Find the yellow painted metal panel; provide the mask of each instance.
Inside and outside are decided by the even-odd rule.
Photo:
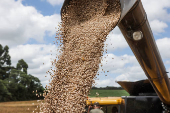
[[[90,98],[86,101],[86,105],[92,105],[96,102],[99,102],[100,105],[117,105],[122,103],[123,101],[124,100],[120,97],[104,97],[102,98]]]

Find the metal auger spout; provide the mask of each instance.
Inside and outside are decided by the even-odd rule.
[[[129,45],[137,59],[142,68],[149,80],[152,86],[162,102],[168,105],[170,105],[170,84],[165,67],[162,60],[153,36],[152,31],[149,24],[146,13],[140,0],[138,0],[128,12],[120,21],[118,25],[121,31]]]

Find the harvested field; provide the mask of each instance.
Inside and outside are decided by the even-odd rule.
[[[34,110],[34,113],[37,113],[35,112],[39,113],[39,106],[37,109],[38,104],[37,100],[33,100],[35,101],[22,101],[8,102],[0,102],[0,113],[32,113]]]

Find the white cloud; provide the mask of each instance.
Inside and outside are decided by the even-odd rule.
[[[124,67],[122,70],[122,74],[121,74],[114,79],[117,81],[122,81],[127,80],[132,81],[136,81],[144,79],[148,79],[147,78],[144,72],[140,66],[134,66],[130,67],[131,66],[127,67]]]
[[[103,56],[103,61],[100,63],[104,66],[101,67],[100,65],[99,74],[100,74],[98,78],[100,79],[98,80],[96,80],[97,85],[96,85],[97,87],[112,86],[120,86],[114,81],[121,81],[125,80],[134,81],[138,80],[145,79],[147,78],[138,62],[137,61],[135,57],[136,56],[127,55],[117,56],[113,54],[107,54]],[[105,70],[105,74],[102,74],[102,68],[104,72]],[[102,77],[105,75],[107,75],[107,77]],[[112,59],[113,58],[115,59]],[[108,71],[110,72],[107,72]]]
[[[164,63],[166,64],[170,64],[170,60],[169,60]]]
[[[49,16],[44,16],[35,9],[34,7],[30,6],[25,6],[20,2],[22,1],[8,0],[1,0],[0,3],[0,17],[1,15],[0,22],[1,26],[0,27],[0,42],[4,45],[14,45],[26,43],[31,37],[39,42],[43,42],[43,38],[46,34],[50,36],[54,35],[56,31],[55,27],[57,27],[58,23],[59,21],[60,23],[60,15],[56,14]]]
[[[162,1],[158,0],[142,0],[143,5],[147,14],[149,20],[153,20],[157,19],[162,20],[169,21],[170,15],[168,12],[168,8],[170,8],[170,0],[160,0]]]
[[[165,22],[157,20],[154,20],[150,22],[151,27],[153,32],[158,33],[165,32],[165,30],[163,30],[169,26],[165,23]]]
[[[28,44],[26,45],[19,45],[15,47],[11,48],[10,47],[9,53],[11,57],[13,67],[14,65],[15,67],[18,61],[18,60],[23,59],[26,61],[29,67],[28,70],[28,74],[32,74],[34,76],[38,77],[41,81],[43,84],[44,87],[45,85],[50,78],[49,74],[48,77],[44,77],[48,74],[45,73],[50,69],[51,65],[52,67],[51,62],[52,60],[56,58],[55,57],[57,53],[57,47],[54,45],[47,45],[43,44],[37,45],[32,45]]]
[[[111,32],[110,34],[122,34],[118,26],[116,26]]]
[[[47,0],[47,3],[48,1],[51,5],[55,6],[56,5],[60,5],[65,1],[63,0]]]
[[[96,80],[95,83],[97,84],[96,87],[100,87],[113,86],[120,86],[116,83],[115,79],[105,79],[101,80]]]
[[[142,3],[146,12],[148,20],[149,20],[151,27],[153,31],[153,33],[155,33],[156,34],[161,33],[165,31],[164,29],[168,27],[168,24],[167,26],[166,22],[170,21],[169,19],[170,17],[170,12],[169,14],[168,10],[170,7],[170,0],[160,0],[162,1],[158,0],[142,0]]]
[[[158,46],[158,48],[163,59],[169,59],[170,57],[170,38],[169,38],[165,37],[167,38],[157,39],[156,42]]]
[[[108,52],[112,52],[118,49],[123,49],[127,47],[128,47],[128,45],[125,39],[122,34],[113,34],[113,32],[112,32],[107,36],[107,40],[106,40],[104,49],[106,50],[106,48]]]
[[[101,62],[103,66],[101,67],[100,68],[99,72],[102,72],[102,68],[105,72],[108,71],[110,72],[108,73],[106,73],[108,76],[104,78],[105,77],[101,77],[105,75],[105,74],[99,74],[101,75],[97,78],[101,78],[100,80],[96,80],[97,85],[98,87],[105,86],[112,86],[112,85],[116,86],[118,85],[114,82],[116,81],[120,81],[124,80],[135,81],[144,79],[148,79],[147,78],[144,72],[134,56],[129,55],[125,55],[117,56],[113,54],[105,54],[103,57],[103,61]],[[156,41],[158,48],[163,59],[166,59],[165,64],[168,66],[169,63],[170,63],[169,59],[170,57],[170,38],[169,38],[165,37],[167,38],[157,39]],[[170,70],[170,68],[168,67],[168,73]],[[170,77],[170,74],[168,74],[169,75]]]
[[[100,67],[100,72],[101,70],[101,69],[108,70],[113,73],[118,73],[123,72],[122,69],[122,68],[126,67],[127,64],[136,65],[138,65],[138,63],[135,57],[135,56],[126,55],[118,56],[117,56],[113,54],[105,54],[102,59],[103,59],[101,63],[101,64],[104,66]]]
[[[134,66],[130,66],[117,69],[120,70],[118,76],[116,77],[112,76],[116,73],[111,72],[108,77],[106,77],[103,79],[96,80],[94,81],[98,84],[95,86],[99,87],[114,86],[119,86],[117,82],[116,84],[116,81],[136,81],[140,80],[147,79],[147,78],[141,67],[139,65],[135,66],[137,65],[132,65]],[[112,70],[114,70],[113,68]]]

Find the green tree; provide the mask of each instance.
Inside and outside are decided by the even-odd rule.
[[[11,93],[10,93],[5,85],[5,82],[7,81],[0,80],[0,101],[7,101],[11,99]]]
[[[18,99],[18,94],[17,89],[18,91],[18,86],[19,80],[20,70],[14,69],[12,69],[10,74],[9,79],[8,91],[10,92],[12,96],[12,100],[17,101]]]
[[[9,73],[11,69],[12,68],[14,68],[10,66],[11,64],[11,58],[9,54],[9,47],[7,46],[6,45],[3,49],[3,47],[0,43],[0,79],[4,80],[5,79],[9,77]]]
[[[28,64],[22,59],[18,61],[16,68],[19,70],[23,70],[23,73],[24,71],[27,75],[27,72]]]
[[[19,60],[16,66],[16,68],[12,67],[11,66],[11,58],[9,54],[9,47],[7,46],[3,47],[0,43],[0,101],[10,101],[25,100],[29,100],[38,99],[35,94],[31,92],[36,91],[42,94],[44,90],[40,81],[38,78],[33,76],[34,75],[27,74],[28,65],[23,59]]]
[[[11,65],[11,59],[9,58],[11,58],[9,54],[9,47],[7,46],[6,45],[3,49],[3,47],[0,43],[0,66],[7,65]]]
[[[36,77],[32,76],[34,75],[29,74],[28,76],[30,77],[28,77],[30,81],[28,82],[30,82],[27,88],[29,93],[28,92],[28,97],[33,98],[31,99],[36,99],[38,98],[34,95],[36,94],[31,92],[35,91],[34,92],[37,90],[37,92],[42,94],[44,90],[44,87],[43,89],[41,82],[40,84],[40,80]]]
[[[9,82],[10,80],[9,84],[9,88],[8,88],[11,93],[13,98],[12,100],[29,100],[38,99],[35,94],[36,93],[32,93],[32,92],[38,90],[36,91],[42,94],[44,90],[40,81],[38,78],[33,76],[34,75],[28,74],[27,76],[27,70],[28,66],[26,62],[22,59],[20,60],[19,60],[16,66],[17,67],[16,69],[12,69],[11,74],[10,72]]]

